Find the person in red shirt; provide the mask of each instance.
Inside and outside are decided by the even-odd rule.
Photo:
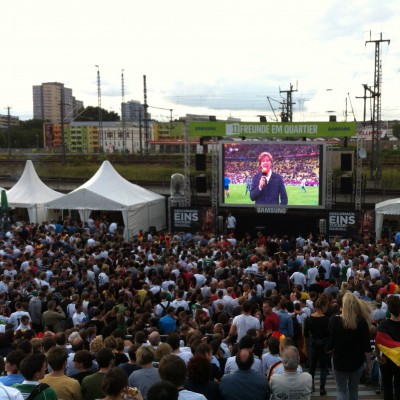
[[[266,299],[263,303],[264,326],[264,332],[265,336],[269,333],[275,331],[279,331],[279,318],[277,314],[273,311],[273,303],[270,299]]]

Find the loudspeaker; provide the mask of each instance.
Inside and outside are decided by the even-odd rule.
[[[217,227],[218,233],[222,234],[224,230],[224,220],[223,216],[218,216],[217,219]]]
[[[352,171],[352,154],[350,153],[345,153],[341,154],[341,171]]]
[[[200,176],[196,176],[196,189],[197,193],[206,193],[207,191],[207,180],[205,175],[198,175]]]
[[[352,194],[353,188],[353,181],[352,177],[341,177],[341,186],[340,193],[343,194]]]
[[[326,219],[319,219],[319,232],[322,234],[326,234]]]
[[[196,154],[196,162],[195,160],[196,166],[196,171],[205,171],[206,169],[206,155],[204,154]]]

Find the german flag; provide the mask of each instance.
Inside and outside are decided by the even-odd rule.
[[[376,335],[375,342],[376,345],[383,354],[391,360],[398,366],[400,366],[400,342],[393,340],[389,334],[385,332],[378,331]]]
[[[272,336],[276,338],[280,341],[285,338],[285,335],[282,333],[278,331],[273,331],[271,335]]]

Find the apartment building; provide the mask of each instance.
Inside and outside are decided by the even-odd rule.
[[[47,82],[40,85],[33,85],[33,118],[42,120],[53,123],[61,123],[63,117],[64,123],[72,120],[78,113],[81,108],[83,108],[83,102],[75,99],[72,92],[72,89],[65,87],[63,83],[55,82]]]

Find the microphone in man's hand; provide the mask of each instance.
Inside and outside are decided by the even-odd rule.
[[[267,168],[262,168],[262,174],[263,176],[267,176],[268,171]]]

